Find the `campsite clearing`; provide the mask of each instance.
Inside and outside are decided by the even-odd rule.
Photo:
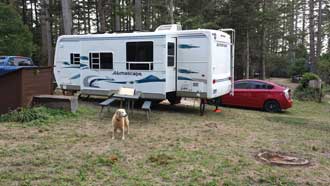
[[[103,120],[98,119],[97,114],[99,108],[88,103],[82,103],[78,112],[78,116],[64,119],[37,127],[18,123],[0,123],[0,185],[328,185],[330,181],[330,119],[329,115],[330,107],[327,100],[321,104],[310,102],[303,102],[295,101],[295,106],[288,111],[278,114],[266,113],[260,111],[224,108],[222,113],[211,113],[212,107],[208,107],[208,113],[203,117],[199,116],[197,107],[161,105],[153,109],[150,121],[146,121],[144,113],[140,111],[135,113],[131,120],[131,133],[125,141],[111,139],[112,133],[110,121],[112,112],[107,114]],[[257,161],[254,156],[261,150],[268,150],[285,152],[305,158],[311,161],[311,165],[304,167],[280,167],[267,165]]]

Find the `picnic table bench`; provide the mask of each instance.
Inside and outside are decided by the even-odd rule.
[[[108,111],[109,111],[110,105],[118,99],[114,98],[110,98],[98,104],[101,106],[100,117],[102,113],[104,108],[107,107],[108,107]]]
[[[127,103],[125,105],[125,106],[127,109],[127,111],[132,113],[133,114],[134,107],[135,105],[135,101],[139,100],[141,95],[141,93],[134,90],[119,90],[118,93],[114,94],[108,99],[104,101],[99,104],[101,106],[100,117],[102,113],[104,108],[107,107],[109,112],[110,105],[114,102],[116,101],[120,101],[120,108],[123,108],[123,102]],[[141,109],[146,112],[147,117],[148,121],[150,119],[151,105],[152,102],[150,101],[144,101],[143,105],[142,105]],[[125,94],[125,92],[130,92],[129,94]],[[128,88],[123,88],[126,89]]]

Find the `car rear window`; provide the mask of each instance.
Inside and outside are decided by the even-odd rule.
[[[242,82],[237,82],[234,84],[234,88],[239,89],[271,89],[275,88],[271,85],[266,83],[255,81],[246,81]]]
[[[12,62],[14,66],[31,66],[33,65],[32,61],[28,58],[16,57]]]
[[[254,89],[271,89],[274,87],[271,85],[266,83],[260,82],[251,82],[251,88]]]
[[[238,82],[234,84],[234,88],[237,89],[248,89],[249,87],[249,83],[247,82]]]
[[[3,64],[6,58],[4,57],[0,57],[0,64]]]

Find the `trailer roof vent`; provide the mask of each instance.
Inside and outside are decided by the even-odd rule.
[[[182,26],[179,24],[170,24],[166,25],[162,25],[160,26],[155,30],[156,32],[161,31],[177,31],[182,30]]]

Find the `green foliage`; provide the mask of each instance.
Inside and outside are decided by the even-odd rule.
[[[61,110],[51,109],[43,107],[35,107],[33,108],[21,108],[23,109],[13,111],[7,114],[3,115],[0,116],[0,122],[17,122],[21,123],[26,124],[29,126],[39,126],[47,124],[52,121],[57,121],[55,120],[71,117],[75,115],[75,114]]]
[[[294,98],[302,101],[317,101],[318,99],[317,94],[318,96],[318,94],[315,89],[308,87],[304,88],[298,87],[294,92]]]
[[[295,60],[294,63],[290,64],[289,67],[289,73],[291,76],[294,75],[301,75],[309,71],[308,70],[308,69],[306,65],[306,59],[304,58],[299,58]]]
[[[289,73],[288,68],[282,68],[289,65],[289,63],[285,56],[275,55],[269,55],[268,57],[268,61],[270,65],[270,76],[275,77],[288,77],[289,75]]]
[[[307,88],[309,83],[309,81],[313,80],[317,80],[321,78],[317,75],[313,73],[305,73],[302,78],[300,82],[300,86],[303,88]]]
[[[317,80],[321,78],[317,75],[313,73],[305,73],[302,78],[300,82],[300,84],[294,92],[294,97],[299,100],[306,101],[315,101],[319,100],[320,91],[323,91],[321,90],[315,89],[308,86],[309,85],[309,81],[313,80]]]
[[[27,26],[24,25],[19,15],[12,6],[1,3],[0,4],[0,55],[14,55],[31,56],[33,48],[32,35]]]
[[[320,60],[317,65],[318,73],[323,81],[324,81],[328,84],[330,84],[330,54],[325,54],[327,55],[323,55],[320,59]]]
[[[307,62],[308,54],[306,49],[305,46],[301,45],[298,45],[295,51],[295,60],[291,63],[290,64],[290,59],[288,59],[288,55],[268,54],[267,59],[267,63],[269,63],[270,69],[270,75],[273,77],[288,77],[296,75],[302,75],[307,72],[308,72],[308,68],[306,64]]]
[[[305,46],[301,44],[300,43],[297,47],[295,52],[296,52],[295,56],[297,60],[298,59],[303,58],[303,59],[307,59],[308,57],[308,52]]]

